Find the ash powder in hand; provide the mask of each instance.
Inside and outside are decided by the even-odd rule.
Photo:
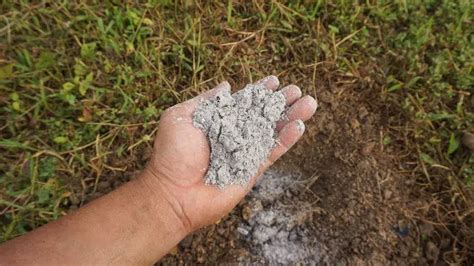
[[[246,185],[252,176],[256,174],[260,166],[267,158],[270,152],[275,146],[276,142],[275,138],[276,134],[275,130],[276,122],[280,119],[285,108],[285,98],[282,93],[269,90],[262,84],[248,84],[244,89],[232,95],[229,90],[222,90],[214,97],[199,104],[194,113],[193,118],[193,125],[202,130],[209,140],[211,151],[209,168],[205,177],[206,184],[215,185],[221,188],[232,184]]]

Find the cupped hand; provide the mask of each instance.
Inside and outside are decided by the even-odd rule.
[[[295,85],[286,86],[282,90],[288,106],[287,119],[277,122],[277,128],[278,134],[277,145],[272,151],[267,161],[262,164],[258,173],[251,180],[250,184],[245,187],[234,185],[222,189],[204,184],[204,178],[209,164],[210,148],[207,138],[201,130],[194,127],[192,122],[194,110],[201,101],[210,98],[220,90],[231,88],[228,82],[223,82],[211,90],[185,102],[176,105],[166,110],[161,118],[158,131],[155,139],[153,155],[145,171],[150,178],[149,183],[154,190],[162,195],[170,203],[186,230],[190,232],[202,226],[215,222],[231,211],[253,186],[258,176],[262,173],[294,144],[295,144],[305,131],[303,122],[310,118],[314,113],[317,107],[315,99],[310,96],[301,97],[301,90]],[[276,90],[279,86],[278,77],[270,76],[256,82],[263,84],[267,89]]]

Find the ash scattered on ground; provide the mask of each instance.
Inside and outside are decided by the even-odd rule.
[[[250,204],[243,211],[244,221],[238,226],[237,231],[246,244],[249,251],[255,255],[264,259],[266,263],[279,264],[317,262],[322,261],[325,256],[322,248],[312,234],[311,229],[306,225],[312,215],[311,204],[298,200],[297,196],[304,188],[302,178],[300,174],[282,172],[273,170],[269,170],[263,175],[254,189],[248,196]],[[241,258],[244,262],[247,258]]]

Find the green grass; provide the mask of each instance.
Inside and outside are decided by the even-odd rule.
[[[442,226],[438,228],[442,234],[458,238],[465,253],[472,252],[473,234],[472,192],[473,188],[474,160],[472,153],[460,144],[463,130],[473,130],[474,49],[472,24],[473,8],[470,1],[383,1],[354,4],[349,1],[296,1],[267,3],[231,1],[207,4],[190,1],[150,1],[141,3],[92,3],[65,1],[4,1],[0,7],[0,207],[1,224],[0,235],[2,240],[10,239],[63,215],[71,204],[78,205],[94,192],[101,180],[139,169],[144,166],[143,151],[149,146],[161,112],[168,107],[190,97],[225,79],[238,86],[271,73],[280,75],[285,82],[291,81],[302,85],[310,95],[317,91],[316,81],[323,73],[335,77],[349,73],[360,80],[367,79],[375,82],[374,91],[399,114],[390,118],[391,135],[384,141],[409,155],[400,160],[412,163],[410,178],[417,180],[416,194],[436,202],[426,216]],[[446,260],[461,261],[465,257],[453,256]]]

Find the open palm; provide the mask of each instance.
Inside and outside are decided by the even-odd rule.
[[[204,184],[204,179],[209,163],[210,147],[206,137],[202,131],[194,127],[192,121],[194,111],[201,100],[210,98],[220,90],[230,89],[229,83],[223,82],[213,89],[192,99],[174,106],[165,111],[160,121],[158,132],[155,139],[154,152],[147,169],[155,177],[161,193],[165,195],[188,230],[191,231],[202,226],[216,221],[229,212],[245,195],[251,188],[255,182],[257,177],[282,155],[300,138],[304,131],[302,122],[310,118],[314,113],[317,106],[316,102],[311,96],[301,97],[301,91],[297,86],[291,85],[282,89],[289,109],[287,114],[288,118],[277,123],[278,136],[277,145],[272,151],[268,159],[261,167],[259,172],[247,187],[233,185],[222,189]],[[271,90],[276,90],[279,85],[278,79],[273,75],[258,81]]]

